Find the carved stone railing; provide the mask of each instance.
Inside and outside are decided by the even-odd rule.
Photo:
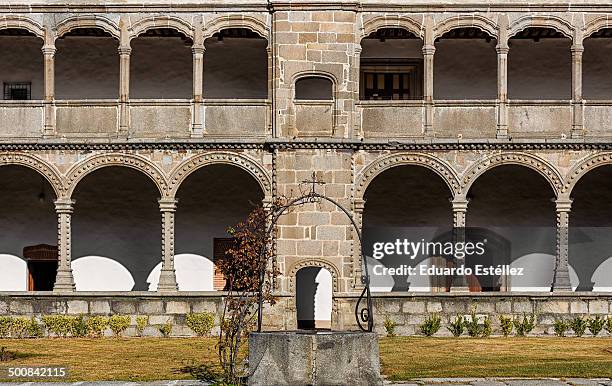
[[[42,136],[43,128],[43,120],[44,110],[42,101],[0,101],[0,138],[36,138]]]
[[[184,138],[190,136],[190,130],[192,119],[192,105],[190,100],[158,100],[132,99],[129,103],[130,118],[129,131],[129,137],[162,138]]]
[[[203,101],[203,124],[205,137],[265,137],[270,130],[270,113],[271,105],[269,101],[264,99],[208,99]]]
[[[572,107],[569,100],[539,100],[535,101],[519,100],[510,100],[508,110],[508,135],[513,138],[556,138],[569,137],[572,129]]]
[[[357,105],[357,110],[360,116],[361,130],[364,138],[417,138],[423,136],[423,104],[422,100],[382,101],[372,100],[374,101],[359,101]]]
[[[433,129],[435,137],[446,138],[495,138],[497,129],[496,122],[496,104],[495,100],[467,100],[463,101],[455,100],[437,100],[434,102],[433,119]]]
[[[592,137],[612,137],[612,100],[600,100],[594,101],[585,101],[583,105],[584,112],[583,113],[585,136]]]
[[[111,137],[117,135],[119,108],[119,104],[117,100],[62,100],[55,102],[56,110],[56,135],[70,137]]]

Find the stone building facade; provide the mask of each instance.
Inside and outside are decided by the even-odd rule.
[[[479,3],[347,1],[340,2],[278,1],[94,1],[73,2],[0,0],[0,79],[4,84],[4,100],[0,100],[0,170],[5,185],[5,253],[23,259],[21,248],[35,244],[57,245],[57,272],[52,293],[20,293],[4,285],[0,311],[13,314],[70,312],[68,304],[79,304],[79,312],[122,312],[114,302],[129,304],[127,314],[144,312],[137,303],[153,297],[157,314],[180,303],[178,314],[217,307],[219,293],[181,288],[175,261],[176,252],[213,258],[213,238],[222,238],[224,229],[242,219],[253,205],[300,194],[313,172],[320,184],[316,189],[349,209],[368,240],[367,229],[445,228],[486,227],[541,229],[542,242],[506,256],[509,264],[525,256],[537,277],[532,284],[514,285],[505,277],[490,285],[455,277],[451,284],[430,284],[423,294],[408,283],[376,285],[389,293],[375,293],[376,316],[397,318],[409,334],[427,312],[469,312],[469,302],[479,303],[483,313],[541,312],[543,324],[552,325],[552,315],[612,313],[612,266],[606,232],[612,231],[610,121],[612,114],[612,82],[607,64],[612,56],[611,7],[603,1],[531,3],[498,0]],[[332,294],[331,327],[354,328],[353,305],[362,285],[363,267],[354,230],[342,212],[331,205],[313,203],[297,208],[280,220],[276,245],[277,263],[282,273],[277,289],[282,299],[267,323],[273,328],[297,328],[295,297],[298,271],[307,267],[329,271]],[[120,262],[132,276],[132,286],[91,293],[86,284],[112,277],[74,277],[77,260],[92,256]],[[156,266],[156,292],[144,292]],[[203,240],[206,251],[190,245]]]

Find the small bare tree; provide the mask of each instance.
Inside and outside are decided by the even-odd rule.
[[[270,213],[262,207],[258,207],[251,212],[246,220],[228,229],[228,233],[234,238],[233,246],[226,252],[225,258],[216,263],[219,269],[226,279],[227,294],[224,300],[224,307],[221,319],[218,347],[219,360],[222,370],[222,382],[231,385],[243,385],[244,372],[240,355],[243,344],[247,337],[249,332],[253,330],[257,322],[258,293],[261,285],[264,302],[274,304],[275,300],[272,294],[272,284],[279,273],[274,265],[269,265],[273,252],[271,245],[273,241],[273,232],[269,232],[269,219]]]

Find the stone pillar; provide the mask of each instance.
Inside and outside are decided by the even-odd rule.
[[[466,216],[468,204],[468,199],[458,199],[452,201],[453,219],[453,243],[460,243],[465,242],[466,220]],[[467,278],[463,275],[457,275],[453,277],[450,292],[469,292],[469,287],[467,282]],[[459,267],[465,264],[465,259],[463,258],[455,257],[455,266]]]
[[[582,84],[582,57],[584,49],[582,42],[582,29],[577,28],[574,37],[574,43],[571,48],[572,62],[572,125],[571,138],[579,138],[583,136],[583,107]]]
[[[204,132],[203,115],[203,81],[204,61],[203,59],[205,48],[202,27],[202,20],[198,19],[195,27],[193,46],[192,44],[193,62],[193,119],[191,131],[191,137],[202,137]]]
[[[55,134],[56,121],[54,100],[55,98],[54,84],[55,80],[54,73],[54,57],[56,52],[55,41],[55,36],[51,29],[47,27],[45,30],[45,41],[42,50],[44,57],[44,122],[43,137],[49,137]]]
[[[176,274],[174,264],[174,219],[176,208],[177,200],[173,198],[163,198],[159,200],[160,209],[162,220],[162,267],[158,284],[158,292],[170,292],[177,291],[178,287],[176,279]]]
[[[508,17],[505,15],[501,15],[499,21],[498,43],[496,48],[497,54],[498,71],[497,94],[497,138],[508,138],[508,84],[507,79],[508,57],[509,48],[508,43]]]
[[[129,132],[129,101],[130,79],[130,59],[131,51],[129,33],[127,29],[127,21],[123,18],[120,19],[120,44],[118,50],[120,61],[119,104],[120,102],[119,120],[119,136],[127,137]]]
[[[75,201],[70,199],[56,199],[55,204],[56,211],[58,218],[58,266],[56,279],[53,290],[57,292],[71,292],[76,290],[71,267],[71,216],[73,212],[73,206]]]
[[[557,252],[554,276],[552,286],[552,292],[563,292],[572,291],[572,289],[569,274],[568,252],[569,242],[569,216],[572,202],[570,198],[556,200],[556,204],[557,230],[556,228]]]
[[[266,124],[268,136],[273,136],[274,107],[273,105],[274,99],[274,65],[273,46],[270,41],[266,47],[267,57],[267,89],[268,113],[266,118],[267,120]],[[271,40],[272,33],[269,34]]]
[[[434,135],[433,130],[433,92],[434,86],[433,82],[434,62],[434,55],[435,51],[434,40],[434,22],[432,17],[428,16],[425,21],[424,44],[422,49],[424,61],[424,112],[423,133],[425,137],[431,137]]]
[[[359,240],[355,237],[353,249],[353,268],[354,288],[358,290],[362,290],[364,286],[362,278],[364,274],[363,270],[362,255],[361,256],[362,246],[358,242]],[[363,231],[363,214],[365,206],[365,199],[355,199],[353,206],[354,219],[361,232]]]

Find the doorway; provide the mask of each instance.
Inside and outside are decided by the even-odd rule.
[[[318,329],[327,330],[331,329],[332,299],[332,275],[327,269],[318,267],[306,267],[299,270],[296,275],[296,297],[297,319],[298,329]]]

